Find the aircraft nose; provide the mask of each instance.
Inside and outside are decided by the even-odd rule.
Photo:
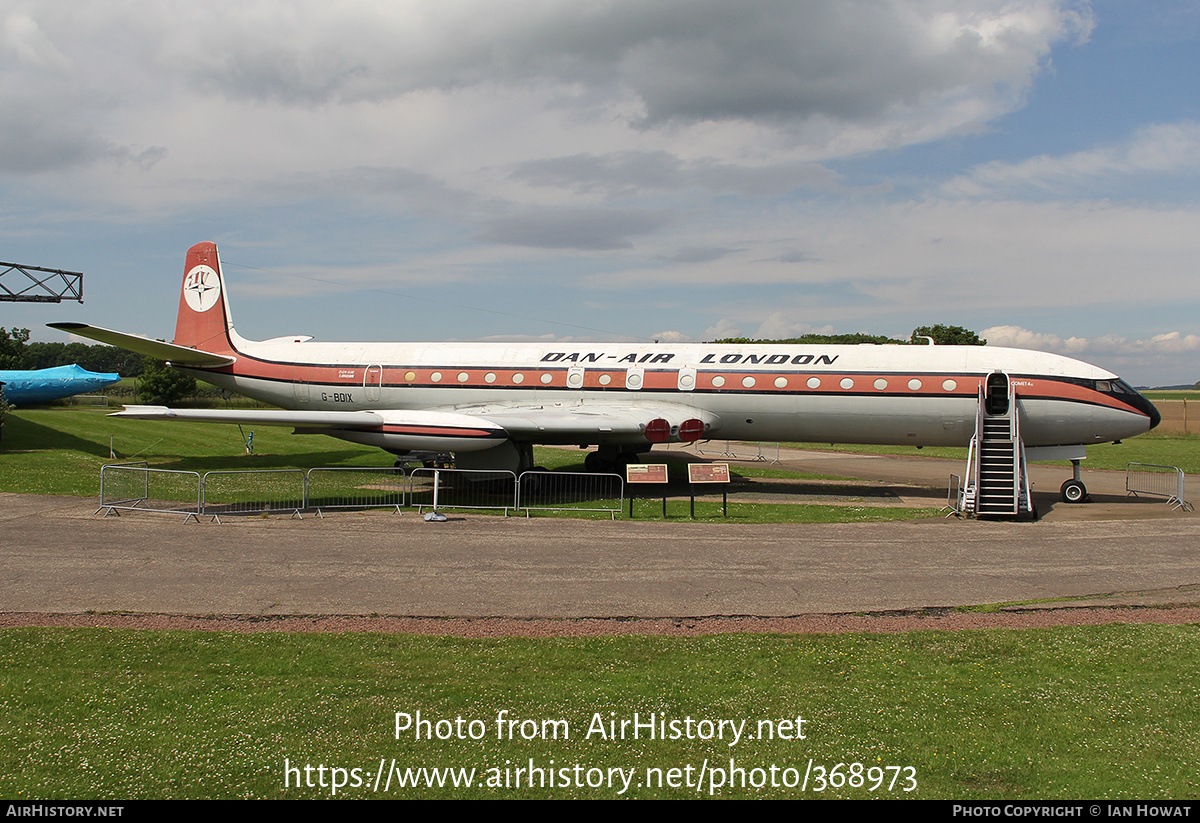
[[[1157,409],[1150,401],[1143,398],[1148,408],[1147,411],[1151,419],[1150,428],[1152,431],[1161,421],[1161,414]]]
[[[1139,393],[1137,393],[1136,398],[1133,404],[1137,409],[1143,412],[1149,417],[1150,421],[1149,429],[1151,430],[1158,426],[1161,421],[1161,414],[1157,408],[1149,400]]]

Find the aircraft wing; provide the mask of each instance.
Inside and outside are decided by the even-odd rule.
[[[666,403],[650,404],[591,402],[532,404],[484,404],[434,410],[331,411],[268,409],[176,409],[160,406],[129,406],[110,416],[135,419],[176,420],[290,426],[303,433],[323,433],[393,449],[464,451],[483,450],[510,439],[549,444],[665,442],[669,440],[696,440],[721,427],[718,416],[691,407]]]
[[[150,339],[145,337],[75,322],[47,323],[50,327],[73,334],[85,337],[162,360],[169,361],[176,365],[209,368],[231,365],[236,361],[236,357],[211,353]]]
[[[109,416],[151,420],[177,420],[295,427],[299,433],[323,433],[354,441],[395,449],[445,451],[475,451],[494,447],[510,436],[502,427],[483,419],[453,412],[388,410],[374,411],[334,411],[267,409],[173,409],[168,407],[131,405]]]
[[[143,405],[125,405],[122,411],[108,414],[112,417],[153,420],[179,420],[307,427],[366,428],[383,425],[385,419],[376,412],[364,411],[340,412],[310,411],[300,411],[277,409],[176,409],[163,406]]]

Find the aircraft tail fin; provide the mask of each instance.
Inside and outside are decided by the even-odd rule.
[[[205,241],[192,246],[187,252],[174,341],[174,345],[216,353],[235,353],[237,336],[233,329],[216,243]]]

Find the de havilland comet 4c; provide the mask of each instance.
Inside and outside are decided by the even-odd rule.
[[[1044,352],[983,346],[572,343],[568,344],[317,342],[304,335],[254,342],[234,332],[216,244],[203,241],[187,251],[174,344],[79,323],[54,323],[55,328],[156,357],[199,379],[280,407],[276,410],[201,410],[130,406],[116,416],[293,426],[297,433],[318,433],[382,448],[404,459],[420,452],[452,452],[459,467],[523,470],[531,467],[533,444],[597,446],[586,462],[589,469],[617,468],[658,443],[711,439],[912,445],[982,446],[984,422],[1011,419],[1006,435],[1022,459],[1072,459],[1076,478],[1064,484],[1064,497],[1083,499],[1077,464],[1087,446],[1146,433],[1160,421],[1154,406],[1113,373],[1077,360]]]

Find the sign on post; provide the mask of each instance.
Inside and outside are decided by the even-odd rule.
[[[722,489],[722,508],[723,516],[727,518],[727,485],[730,481],[729,465],[725,463],[688,463],[688,470],[691,495],[691,517],[695,519],[695,484],[725,484]]]
[[[630,503],[629,517],[633,519],[633,503],[636,492],[634,490],[638,484],[660,484],[664,485],[668,483],[668,464],[627,464],[626,469],[626,482],[631,486],[629,495]],[[666,518],[666,494],[664,490],[662,499],[663,517]]]

